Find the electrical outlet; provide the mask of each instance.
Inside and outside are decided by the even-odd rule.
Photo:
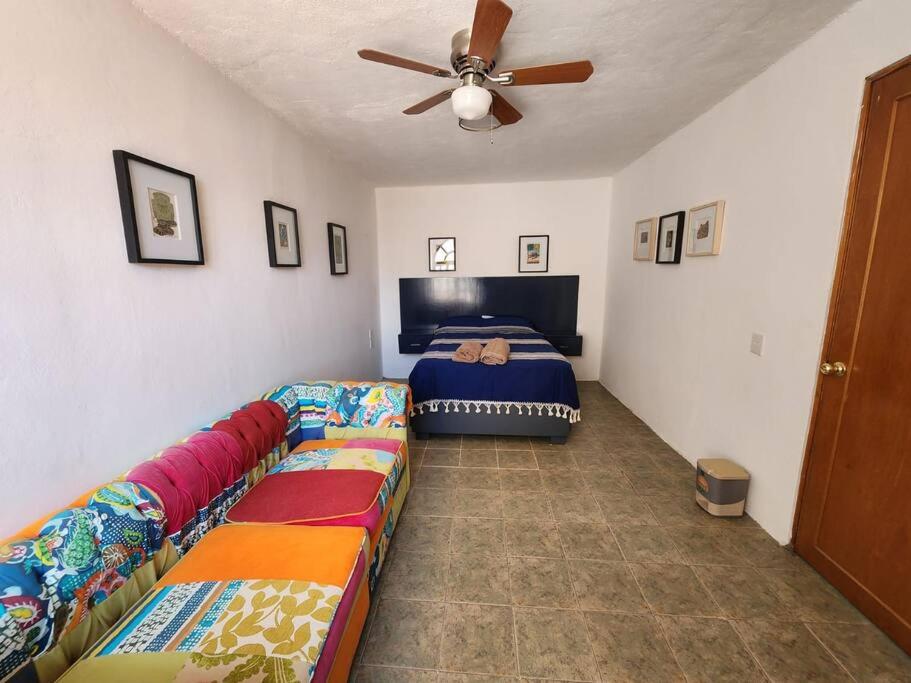
[[[763,356],[764,335],[759,333],[753,333],[751,338],[750,351],[754,354],[758,356]]]
[[[373,338],[373,333],[372,329],[368,329],[368,341],[369,349],[373,349],[374,345]]]

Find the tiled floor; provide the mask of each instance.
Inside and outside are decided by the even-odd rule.
[[[727,520],[707,516],[693,502],[693,471],[690,465],[596,383],[580,383],[584,415],[565,447],[519,438],[458,437],[411,443],[414,481],[368,621],[353,674],[357,682],[378,681],[477,683],[526,679],[573,681],[878,681],[911,681],[911,660],[801,560],[782,548],[748,518]]]

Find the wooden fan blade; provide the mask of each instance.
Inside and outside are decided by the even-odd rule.
[[[450,71],[394,55],[374,50],[366,49],[358,50],[358,54],[362,59],[407,69],[441,77],[451,77]]]
[[[478,0],[471,33],[468,56],[480,58],[489,65],[492,61],[496,51],[513,13],[512,9],[501,0]]]
[[[501,94],[496,91],[490,91],[493,98],[492,103],[491,110],[493,114],[502,125],[510,125],[516,123],[524,116],[508,102]]]
[[[453,91],[450,89],[439,93],[416,104],[404,110],[403,113],[409,115],[413,115],[422,113],[443,102],[450,98]]]
[[[511,86],[570,83],[577,83],[586,81],[593,74],[593,66],[589,60],[524,68],[501,72],[500,76],[512,75],[512,82],[503,84]]]

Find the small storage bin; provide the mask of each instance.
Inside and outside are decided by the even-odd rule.
[[[746,470],[729,460],[718,457],[718,459],[701,459],[697,460],[696,481],[696,502],[709,513],[715,516],[743,516],[750,476]]]

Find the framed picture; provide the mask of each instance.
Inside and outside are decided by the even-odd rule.
[[[658,219],[654,217],[636,222],[634,232],[633,255],[633,260],[646,261],[650,261],[655,258],[655,236]]]
[[[332,275],[343,275],[349,273],[348,262],[346,227],[332,223],[327,224],[329,244],[330,270]]]
[[[682,235],[686,215],[684,211],[679,211],[660,217],[657,234],[656,263],[663,264],[680,264],[681,252],[683,242]]]
[[[297,214],[296,209],[271,201],[264,201],[265,221],[269,258],[270,267],[301,267],[301,259]]]
[[[121,150],[114,150],[113,155],[126,243],[128,261],[132,263],[147,263],[203,265],[204,259],[195,180],[193,175]]]
[[[689,210],[689,221],[687,251],[687,256],[700,256],[715,255],[720,254],[723,230],[724,208],[724,201],[720,200],[715,202],[695,207]]]
[[[531,236],[519,236],[519,261],[518,272],[548,272],[549,256],[549,235],[535,235]]]
[[[433,237],[428,239],[429,271],[456,271],[456,241],[454,237]]]

